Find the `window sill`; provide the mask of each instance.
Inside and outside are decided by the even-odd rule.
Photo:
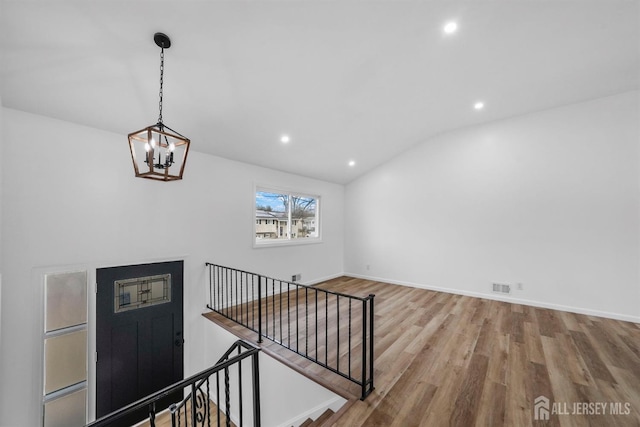
[[[318,244],[322,243],[322,238],[314,238],[312,239],[308,239],[280,240],[274,239],[272,240],[266,239],[263,241],[258,241],[254,240],[253,247],[254,249],[259,248],[279,247],[296,246]]]

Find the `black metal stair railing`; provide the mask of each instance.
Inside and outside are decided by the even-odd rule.
[[[184,380],[176,383],[101,418],[87,425],[86,427],[101,427],[116,424],[118,420],[143,408],[148,408],[150,426],[155,427],[157,401],[172,393],[183,389],[187,396],[182,401],[172,404],[169,408],[171,415],[172,427],[207,426],[212,426],[212,415],[216,421],[213,425],[231,427],[232,423],[232,402],[237,404],[233,413],[237,419],[237,426],[245,426],[244,394],[242,377],[243,373],[242,366],[245,359],[250,358],[252,379],[251,394],[252,405],[251,424],[255,427],[260,427],[259,358],[259,348],[248,342],[239,339],[225,353],[214,366]],[[237,388],[232,389],[232,369],[235,384]]]
[[[374,295],[359,297],[301,284],[267,277],[259,274],[208,263],[209,272],[209,295],[208,308],[257,333],[259,342],[266,338],[359,385],[361,389],[361,400],[365,399],[374,389]]]

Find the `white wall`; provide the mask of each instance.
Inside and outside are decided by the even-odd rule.
[[[2,129],[3,125],[3,115],[2,100],[0,95],[0,242],[4,241],[2,240],[2,216],[3,208],[2,210],[3,190],[2,180],[3,172],[2,174],[3,164],[3,133]],[[1,328],[2,320],[2,274],[3,268],[2,255],[3,253],[2,246],[0,243],[0,346],[2,342],[2,326]],[[0,350],[0,366],[2,366],[2,353]],[[0,410],[0,416],[2,415],[1,408]],[[2,377],[0,375],[0,381],[2,381]],[[1,5],[0,8],[1,11]]]
[[[639,238],[639,176],[639,92],[623,94],[447,133],[428,140],[348,185],[345,194],[345,271],[354,275],[472,295],[493,297],[491,283],[523,283],[524,291],[515,290],[510,298],[533,304],[640,321]]]
[[[285,278],[294,273],[302,273],[305,280],[315,280],[340,274],[343,270],[343,187],[198,153],[191,151],[183,181],[164,183],[134,178],[126,136],[119,135],[8,109],[2,109],[2,155],[2,270],[3,276],[0,383],[0,426],[36,425],[41,392],[40,374],[42,361],[41,278],[43,272],[82,268],[92,273],[100,267],[177,258],[185,258],[185,329],[186,375],[203,369],[205,361],[201,313],[205,305],[206,274],[205,262],[209,261]],[[304,246],[252,249],[252,228],[254,221],[254,182],[322,195],[323,243]]]

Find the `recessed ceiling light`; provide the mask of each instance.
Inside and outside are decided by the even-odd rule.
[[[354,164],[356,164],[354,160],[350,160],[348,163],[349,166],[352,167],[356,165]]]
[[[443,30],[445,34],[452,34],[456,32],[458,27],[457,23],[453,21],[449,21],[451,22],[448,22],[444,25]]]
[[[482,110],[484,107],[484,103],[480,101],[479,101],[474,104],[474,109],[478,110]]]
[[[290,142],[290,137],[287,135],[282,135],[280,139],[281,142],[286,144]]]

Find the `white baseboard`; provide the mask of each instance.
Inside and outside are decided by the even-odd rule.
[[[314,420],[321,416],[328,408],[336,412],[347,402],[345,399],[339,396],[335,397],[319,405],[314,408],[309,410],[304,413],[297,416],[279,425],[278,427],[297,427],[309,418]]]
[[[335,274],[327,276],[322,278],[314,279],[310,281],[302,283],[301,284],[308,286],[312,286],[316,284],[331,280],[337,278],[344,276],[345,276],[345,273],[337,273],[339,274]]]
[[[417,283],[402,281],[398,281],[385,278],[376,277],[352,273],[344,273],[345,276],[393,284],[454,294],[505,302],[569,312],[619,320],[636,323],[640,323],[640,317],[622,314],[577,307],[544,302],[540,301],[523,299],[510,296],[505,296],[488,293],[473,292],[464,290],[438,287]]]

